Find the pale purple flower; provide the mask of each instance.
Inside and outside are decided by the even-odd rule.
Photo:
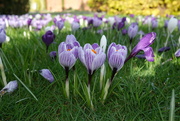
[[[55,59],[57,56],[57,52],[55,51],[51,51],[49,54],[49,56],[52,58],[50,59]]]
[[[62,29],[64,26],[64,21],[62,20],[58,20],[56,21],[56,25],[60,31],[61,29],[62,31]]]
[[[106,56],[101,47],[98,47],[100,46],[96,43],[95,43],[91,45],[89,44],[85,44],[83,48],[81,47],[79,47],[78,52],[78,56],[80,60],[85,66],[87,69],[89,75],[92,75],[94,72],[96,70],[102,66],[106,58]]]
[[[52,74],[49,69],[43,69],[39,71],[40,75],[42,76],[50,82],[52,83],[54,80],[54,78]]]
[[[74,21],[74,22],[71,23],[71,30],[74,31],[78,30],[80,28],[80,24],[79,23]]]
[[[122,35],[126,35],[128,31],[126,30],[128,29],[122,29],[121,33],[122,31]]]
[[[93,17],[93,25],[94,27],[98,27],[102,24],[102,20],[97,17]]]
[[[130,44],[132,41],[132,40],[136,35],[138,31],[138,24],[137,23],[133,23],[129,26],[128,31],[128,35],[130,39]]]
[[[115,71],[118,71],[123,67],[125,59],[126,59],[127,54],[127,50],[126,46],[123,46],[119,44],[116,45],[115,43],[111,43],[108,48],[107,55],[108,61],[110,66],[112,70],[115,69],[117,70]]]
[[[180,20],[178,20],[178,29],[180,32]]]
[[[158,52],[160,53],[165,52],[170,50],[170,47],[163,47],[159,49]]]
[[[153,29],[158,27],[158,22],[156,18],[152,18],[151,23]]]
[[[61,66],[65,69],[66,69],[70,70],[74,65],[77,59],[78,55],[77,56],[78,48],[77,46],[71,46],[70,44],[63,42],[61,42],[58,48],[59,62]]]
[[[4,95],[6,93],[10,93],[17,89],[18,85],[18,83],[15,79],[14,81],[10,81],[0,92],[0,95]]]
[[[126,59],[125,62],[126,62],[131,58],[137,55],[140,51],[144,51],[145,56],[148,61],[154,61],[154,60],[153,56],[154,58],[153,49],[150,47],[151,43],[152,45],[156,37],[156,33],[154,32],[152,32],[145,35],[145,36],[141,38],[137,45],[133,48],[130,54]]]
[[[165,20],[164,23],[164,28],[167,28],[169,20]]]
[[[175,53],[176,58],[177,57],[180,57],[180,49],[178,49]]]

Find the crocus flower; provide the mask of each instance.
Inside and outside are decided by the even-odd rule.
[[[167,29],[168,27],[168,33],[171,34],[177,26],[178,22],[178,20],[176,18],[172,17],[171,17],[168,23]]]
[[[105,60],[106,56],[101,47],[98,47],[100,46],[96,43],[92,44],[94,45],[86,44],[85,43],[84,48],[80,47],[79,46],[78,52],[78,56],[80,60],[86,67],[89,75],[92,75],[94,72],[96,70],[103,65],[103,64]]]
[[[60,65],[65,69],[66,75],[66,82],[65,89],[67,98],[69,98],[69,81],[68,79],[69,71],[74,65],[78,57],[78,47],[80,46],[79,43],[74,36],[75,35],[67,35],[66,40],[65,42],[61,42],[58,48],[59,60]]]
[[[49,55],[51,58],[52,59],[56,59],[57,56],[56,51],[51,51],[49,54]]]
[[[74,31],[78,30],[80,28],[80,24],[79,23],[74,21],[74,22],[71,23],[71,30]]]
[[[130,45],[132,42],[132,40],[136,35],[138,31],[138,24],[137,23],[133,23],[129,26],[128,31],[128,35],[130,39]]]
[[[151,21],[152,29],[157,28],[158,24],[158,23],[157,19],[153,18]]]
[[[0,94],[1,96],[5,94],[6,93],[10,93],[17,89],[18,85],[18,83],[15,79],[14,81],[10,81],[0,92]]]
[[[108,62],[110,66],[113,71],[112,76],[110,80],[112,82],[113,79],[115,74],[123,67],[125,59],[126,59],[127,54],[127,50],[126,46],[123,46],[119,44],[117,46],[115,43],[111,43],[108,48],[107,54]]]
[[[108,61],[110,66],[112,70],[112,74],[110,80],[107,81],[105,86],[102,92],[103,96],[102,94],[103,97],[102,98],[104,103],[105,98],[106,99],[108,92],[110,86],[116,73],[123,67],[125,59],[126,59],[127,54],[127,50],[126,46],[123,46],[119,44],[117,46],[115,43],[111,43],[108,48],[107,55]]]
[[[100,76],[100,89],[102,89],[103,78],[105,77],[106,71],[105,65],[104,63],[101,67]],[[107,44],[107,40],[105,35],[104,34],[101,38],[100,42],[100,46],[103,50],[104,54],[105,53]]]
[[[176,58],[177,57],[180,57],[180,49],[178,49],[175,53]]]
[[[167,28],[168,25],[168,21],[170,20],[165,20],[164,23],[164,28]]]
[[[0,28],[0,47],[2,47],[2,43],[5,42],[6,38],[6,33],[4,29],[2,28]]]
[[[55,37],[54,33],[53,32],[49,30],[49,31],[46,32],[42,37],[42,39],[46,46],[46,53],[48,50],[48,48],[50,44],[54,41]]]
[[[93,26],[96,27],[100,26],[102,24],[102,20],[97,17],[94,17],[93,20]]]
[[[89,44],[85,44],[83,48],[81,47],[79,47],[78,52],[78,56],[81,62],[86,66],[88,74],[88,83],[85,89],[87,90],[84,92],[86,96],[85,95],[88,104],[93,110],[93,105],[90,94],[90,84],[92,79],[92,75],[93,75],[95,70],[96,70],[103,65],[104,62],[106,58],[106,56],[101,47],[99,47],[99,45],[95,43],[96,44],[91,45]]]
[[[56,21],[56,26],[57,26],[59,30],[63,30],[62,29],[64,26],[64,21],[63,20],[60,20]]]
[[[121,33],[122,31],[122,35],[126,35],[128,31],[126,30],[128,29],[122,29]]]
[[[141,38],[137,45],[133,48],[130,54],[126,59],[125,62],[126,62],[131,58],[137,55],[140,51],[144,51],[145,56],[148,61],[154,61],[154,60],[153,56],[154,58],[153,49],[150,47],[151,43],[152,45],[156,37],[156,33],[154,32],[152,32],[145,35],[145,36]]]
[[[40,75],[44,77],[46,79],[51,83],[54,81],[54,78],[52,74],[49,69],[43,69],[39,71]]]
[[[170,47],[163,47],[159,49],[158,52],[160,53],[165,52],[170,50]]]

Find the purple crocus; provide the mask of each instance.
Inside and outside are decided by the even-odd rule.
[[[108,62],[112,70],[112,75],[110,81],[112,82],[113,79],[116,73],[123,67],[125,59],[126,59],[127,54],[127,50],[126,46],[123,46],[119,44],[116,45],[115,43],[111,43],[108,48],[107,54]]]
[[[62,29],[64,26],[64,21],[62,20],[58,20],[56,21],[56,25],[60,31],[61,29],[62,31]]]
[[[152,45],[156,37],[156,33],[154,32],[152,32],[145,35],[145,36],[141,38],[137,45],[133,48],[130,54],[126,59],[125,62],[126,62],[131,58],[137,55],[140,51],[144,51],[145,56],[148,61],[154,61],[154,57],[153,59],[154,56],[153,49],[150,47],[151,43]]]
[[[10,81],[0,92],[0,94],[1,96],[5,94],[6,93],[11,93],[15,90],[16,90],[18,86],[18,83],[15,79],[14,81]]]
[[[151,22],[152,28],[153,29],[157,28],[158,26],[158,22],[156,18],[152,18]]]
[[[178,49],[175,53],[176,58],[177,57],[180,57],[180,49]]]
[[[56,51],[52,51],[49,53],[49,57],[50,56],[52,60],[55,59],[56,59],[57,55]]]
[[[122,35],[126,35],[128,31],[126,30],[128,29],[122,29],[121,33],[122,31]]]
[[[138,31],[138,24],[137,23],[133,23],[129,26],[128,31],[128,35],[130,39],[130,45],[132,42],[132,40],[136,35]]]
[[[6,33],[4,29],[2,28],[0,28],[0,49],[2,47],[2,43],[5,42],[6,38]]]
[[[71,30],[74,31],[78,30],[80,28],[80,24],[77,22],[73,21],[71,24]]]
[[[54,81],[54,78],[52,74],[49,69],[43,69],[39,71],[40,75],[44,77],[46,79],[51,83]]]
[[[89,44],[85,44],[83,48],[81,47],[79,47],[78,52],[78,56],[80,60],[85,66],[87,69],[87,70],[89,77],[88,81],[88,85],[90,85],[92,75],[93,75],[95,70],[96,70],[102,66],[106,58],[106,56],[101,47],[98,47],[100,46],[96,43],[95,43],[91,45]]]
[[[158,52],[160,53],[165,52],[170,50],[170,47],[163,47],[159,49]]]
[[[49,45],[53,42],[55,38],[55,34],[51,31],[50,30],[46,32],[42,37],[43,42],[46,44],[46,53],[48,50]]]

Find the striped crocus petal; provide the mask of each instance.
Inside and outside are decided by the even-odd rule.
[[[79,47],[78,50],[78,57],[79,59],[86,67],[87,68],[85,60],[84,49],[83,51],[82,47]]]
[[[49,69],[43,69],[39,71],[40,75],[42,76],[50,82],[53,82],[54,80],[54,78],[52,74]]]
[[[14,81],[10,81],[0,92],[0,95],[2,95],[7,92],[10,93],[17,89],[18,87],[18,83],[15,79]]]
[[[152,62],[154,61],[154,56],[155,58],[153,51],[154,50],[150,47],[146,47],[148,48],[143,49],[145,56],[146,60]]]
[[[106,57],[105,53],[101,52],[101,53],[97,55],[94,59],[92,63],[92,68],[91,66],[92,69],[92,73],[95,69],[96,70],[102,66],[104,64]]]
[[[76,59],[74,55],[71,51],[63,51],[63,52],[59,54],[59,62],[63,68],[68,67],[69,69],[70,70],[74,65],[76,61]]]
[[[175,53],[176,58],[177,57],[180,57],[180,49],[178,49]]]
[[[84,53],[86,66],[87,68],[89,73],[93,73],[92,72],[92,63],[96,55],[95,50],[87,49],[86,49]],[[90,70],[91,72],[89,72]]]

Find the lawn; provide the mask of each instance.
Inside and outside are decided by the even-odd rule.
[[[52,32],[56,35],[53,43],[49,45],[48,51],[46,53],[46,46],[42,40],[42,37],[45,33],[45,27],[54,25],[53,19],[39,30],[29,30],[28,26],[16,27],[9,26],[5,29],[6,35],[10,37],[10,42],[4,42],[0,51],[1,58],[3,63],[7,82],[17,79],[18,87],[13,93],[3,95],[0,99],[0,120],[3,121],[26,121],[30,120],[37,121],[44,121],[48,120],[52,121],[67,120],[96,120],[101,121],[112,120],[141,121],[139,120],[150,121],[164,121],[169,120],[170,116],[172,92],[174,90],[175,103],[174,118],[176,121],[180,120],[180,59],[173,54],[180,48],[180,42],[179,38],[180,32],[177,27],[170,36],[167,44],[171,49],[168,51],[160,53],[158,50],[163,47],[167,37],[167,29],[164,28],[164,20],[168,20],[171,18],[164,18],[158,17],[158,27],[153,29],[140,21],[136,17],[132,18],[128,16],[131,21],[130,22],[126,22],[124,28],[128,29],[131,23],[137,21],[138,23],[138,31],[142,30],[146,34],[152,32],[156,32],[156,37],[153,44],[151,46],[154,51],[154,62],[150,62],[145,59],[141,59],[134,57],[127,61],[115,76],[108,93],[106,100],[102,102],[100,83],[100,68],[95,71],[92,77],[91,86],[91,96],[94,107],[92,110],[88,105],[84,93],[84,84],[87,84],[88,76],[87,69],[78,58],[75,64],[75,70],[70,69],[69,74],[69,88],[70,94],[68,99],[66,96],[64,90],[65,86],[66,74],[64,68],[60,65],[58,56],[54,59],[50,58],[49,54],[52,50],[58,52],[58,47],[60,43],[65,41],[67,35],[73,34],[82,47],[87,43],[91,44],[96,43],[100,44],[101,36],[105,35],[107,39],[106,53],[109,45],[113,42],[126,46],[128,51],[127,56],[131,53],[132,48],[139,42],[140,35],[137,33],[130,46],[129,35],[122,35],[121,30],[114,29],[103,22],[101,26],[88,29],[83,29],[83,25],[77,31],[71,31],[71,26],[66,17],[65,26],[60,32],[57,28]],[[40,75],[39,70],[43,69],[49,69],[54,77],[54,81],[51,83]],[[106,74],[104,75],[103,86],[105,86],[105,82],[111,77],[112,70],[108,63],[108,58],[105,61]],[[4,87],[2,79],[0,77],[0,90]],[[74,84],[74,75],[76,72],[77,85]],[[104,33],[97,33],[98,29],[102,29]],[[68,17],[72,17],[72,15],[68,15]],[[139,54],[143,54],[142,50]],[[52,18],[57,15],[53,15]]]

